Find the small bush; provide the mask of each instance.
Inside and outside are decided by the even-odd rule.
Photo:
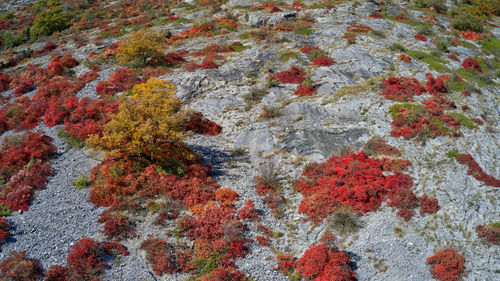
[[[461,254],[457,253],[455,249],[451,248],[443,248],[435,253],[432,257],[427,258],[426,263],[431,265],[431,270],[432,278],[442,281],[461,280],[465,273],[464,258]]]
[[[41,12],[36,18],[30,31],[32,38],[37,38],[43,35],[50,35],[55,32],[63,30],[68,27],[70,22],[69,18],[65,12],[63,11],[61,7],[55,7],[47,11]]]
[[[1,245],[3,241],[7,239],[9,236],[9,230],[10,228],[8,223],[6,219],[0,216],[0,245]]]
[[[73,185],[78,189],[82,189],[88,186],[89,182],[88,181],[88,177],[84,175],[80,175],[73,183]]]
[[[483,23],[481,19],[469,13],[460,13],[458,16],[454,17],[451,21],[451,27],[452,27],[457,30],[467,32],[465,31],[479,32],[479,33],[484,31],[483,24],[482,26]]]
[[[476,228],[476,232],[478,236],[479,237],[483,239],[484,239],[485,243],[488,242],[494,245],[500,245],[500,225],[491,224],[489,225],[478,225]]]
[[[149,59],[160,60],[163,55],[164,49],[163,45],[165,42],[166,37],[153,29],[147,29],[134,32],[130,34],[123,40],[118,48],[117,53],[118,62],[123,64],[130,63],[135,63],[139,65],[145,65]]]
[[[42,269],[39,265],[39,262],[34,260],[28,259],[26,256],[26,252],[22,251],[10,251],[10,256],[0,263],[0,272],[3,280],[10,281],[36,281],[41,280],[42,276]]]
[[[349,265],[349,258],[347,254],[334,249],[332,249],[324,245],[319,245],[310,247],[298,261],[297,259],[296,269],[300,276],[309,280],[316,278],[319,280],[343,280],[345,281],[356,280],[356,275]]]
[[[417,7],[424,8],[431,8],[435,10],[436,12],[441,13],[446,13],[447,9],[446,3],[442,1],[438,0],[414,0],[414,2]]]

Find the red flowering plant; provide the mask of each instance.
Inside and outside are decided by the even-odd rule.
[[[414,101],[412,96],[416,95],[418,96],[427,92],[426,88],[419,83],[417,79],[413,78],[403,77],[393,77],[386,79],[383,83],[385,90],[381,94],[387,99],[399,101]]]

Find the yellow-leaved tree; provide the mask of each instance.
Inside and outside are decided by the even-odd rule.
[[[173,152],[167,150],[173,147],[183,147],[182,141],[184,137],[183,129],[183,125],[185,118],[185,114],[181,107],[180,101],[175,95],[176,87],[171,83],[165,80],[160,80],[153,78],[144,83],[136,85],[132,88],[132,96],[122,102],[119,108],[119,112],[111,117],[111,120],[103,128],[103,136],[91,135],[87,141],[89,145],[108,150],[113,154],[125,154],[131,156],[138,156],[150,161],[155,161],[164,157]]]
[[[153,29],[143,29],[132,33],[131,33],[121,41],[117,51],[117,56],[118,62],[122,64],[133,63],[144,65],[148,59],[155,59],[159,58],[164,54],[166,39],[168,37]]]

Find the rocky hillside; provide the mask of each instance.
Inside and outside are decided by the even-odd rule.
[[[3,3],[0,24],[1,67],[0,78],[0,280],[452,280],[500,280],[500,5],[495,0],[449,1],[359,1],[129,0],[125,1],[41,0],[31,3]]]

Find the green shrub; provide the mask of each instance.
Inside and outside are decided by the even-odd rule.
[[[465,13],[461,13],[455,17],[451,20],[451,27],[458,30],[463,31],[467,31],[469,30],[475,32],[483,32],[484,28],[483,27],[483,21],[479,18],[471,14]]]
[[[445,13],[447,10],[446,4],[445,2],[447,1],[437,0],[415,0],[413,1],[416,6],[422,8],[433,8],[439,13]]]
[[[29,28],[25,28],[19,32],[15,34],[15,33],[8,31],[4,31],[0,32],[0,38],[2,49],[6,49],[16,47],[24,43],[29,40],[30,36]]]
[[[404,46],[398,43],[393,43],[389,48],[391,51],[396,52],[405,52],[406,50]]]
[[[50,35],[55,32],[63,30],[69,26],[69,18],[65,12],[63,11],[61,7],[56,7],[47,11],[41,12],[35,20],[30,32],[32,38],[37,38],[43,35]]]
[[[440,51],[440,52],[444,52],[447,53],[448,51],[448,45],[446,41],[442,40],[437,40],[436,45],[436,49]]]
[[[80,175],[73,183],[73,185],[78,189],[82,189],[88,186],[89,183],[88,178],[88,177],[84,175]]]

